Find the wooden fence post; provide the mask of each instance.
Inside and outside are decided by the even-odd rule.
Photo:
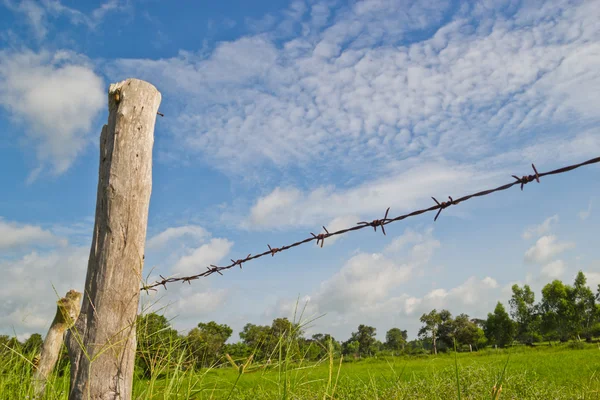
[[[82,294],[74,290],[69,290],[66,296],[57,301],[57,311],[42,345],[41,353],[35,367],[33,378],[34,389],[36,398],[40,397],[43,393],[45,389],[47,379],[54,367],[58,359],[66,330],[72,326],[79,314]]]
[[[152,184],[152,153],[154,138],[154,126],[162,95],[152,84],[136,79],[129,79],[109,86],[109,123],[103,127],[100,139],[99,175],[94,229],[81,311],[74,328],[70,330],[68,343],[71,362],[71,386],[69,400],[90,399],[131,399],[136,343],[136,320],[143,266],[149,204]]]

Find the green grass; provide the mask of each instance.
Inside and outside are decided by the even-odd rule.
[[[597,345],[585,345],[583,349],[575,350],[565,346],[530,348],[519,347],[508,350],[487,350],[471,353],[453,353],[421,357],[393,357],[353,361],[327,358],[318,363],[305,363],[278,356],[274,357],[275,362],[267,368],[263,365],[250,363],[243,372],[226,361],[218,368],[196,371],[183,369],[181,359],[156,369],[156,373],[149,379],[136,378],[134,385],[135,398],[143,399],[385,399],[493,399],[492,388],[502,386],[502,391],[497,399],[600,399],[600,350]],[[31,399],[31,367],[26,358],[13,352],[4,352],[0,361],[0,399]],[[54,375],[49,383],[46,399],[67,399],[68,378],[67,374],[61,377]]]
[[[600,352],[596,346],[590,346],[583,350],[558,349],[522,350],[511,353],[507,364],[508,352],[496,352],[490,351],[472,354],[458,353],[455,360],[454,354],[414,359],[400,357],[386,360],[369,360],[342,364],[336,390],[336,398],[357,399],[393,399],[412,398],[441,399],[458,398],[458,388],[462,399],[490,399],[493,386],[502,382],[501,399],[575,399],[600,398],[600,381],[596,373],[600,367]],[[291,368],[293,377],[289,386],[290,398],[307,399],[323,398],[330,368],[327,364],[300,369]],[[277,389],[282,383],[276,371],[243,375],[237,384],[234,398],[245,399],[257,398],[278,399]],[[221,398],[217,391],[233,382],[236,373],[231,370],[212,370],[205,377],[203,383],[208,388],[216,388],[212,398]],[[206,394],[197,398],[211,398]]]

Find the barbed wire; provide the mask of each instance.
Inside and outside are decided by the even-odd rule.
[[[365,221],[358,222],[355,226],[333,232],[329,232],[325,226],[323,226],[324,233],[315,234],[311,232],[311,237],[280,247],[272,247],[267,243],[268,250],[254,255],[249,254],[243,259],[231,260],[231,264],[223,266],[210,265],[207,270],[191,276],[166,278],[159,274],[160,279],[149,285],[143,285],[139,290],[144,291],[155,290],[157,286],[162,286],[166,289],[166,284],[177,282],[187,282],[191,284],[191,281],[217,273],[223,276],[222,271],[238,266],[241,270],[243,264],[252,260],[269,255],[273,256],[280,252],[314,241],[322,248],[326,238],[371,227],[376,231],[379,226],[384,235],[386,234],[384,226],[388,224],[425,213],[438,210],[433,220],[436,221],[443,210],[476,197],[485,196],[497,192],[506,190],[516,185],[520,185],[521,191],[527,183],[535,181],[539,184],[541,177],[564,173],[591,164],[600,163],[600,156],[587,161],[546,172],[539,173],[533,163],[532,166],[534,174],[521,176],[511,175],[516,181],[491,189],[485,190],[455,199],[449,196],[449,201],[440,202],[432,196],[435,205],[392,218],[388,218],[390,208],[388,207],[382,219],[376,219],[369,222]]]

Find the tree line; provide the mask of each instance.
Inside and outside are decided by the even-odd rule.
[[[256,325],[248,322],[239,334],[240,341],[228,343],[233,331],[228,325],[215,322],[201,322],[185,335],[173,329],[165,316],[154,313],[139,315],[137,321],[138,349],[136,363],[138,370],[145,374],[150,374],[155,366],[166,361],[185,360],[186,365],[198,368],[210,366],[223,361],[225,357],[232,359],[252,359],[267,364],[272,361],[289,355],[307,360],[319,360],[329,355],[359,358],[381,355],[422,354],[443,352],[454,349],[461,351],[476,351],[488,345],[504,347],[517,343],[529,345],[545,341],[591,340],[600,336],[600,284],[595,294],[588,286],[586,276],[580,270],[571,286],[557,279],[542,287],[540,301],[536,303],[534,294],[529,285],[512,285],[512,297],[508,302],[508,311],[501,302],[497,303],[494,310],[485,319],[473,318],[463,313],[454,317],[448,309],[433,310],[420,316],[422,325],[415,339],[409,341],[407,331],[396,327],[387,331],[383,342],[376,338],[376,328],[361,323],[346,341],[339,341],[326,333],[317,333],[305,338],[304,326],[284,318],[275,318],[270,325]],[[0,352],[10,349],[18,349],[27,354],[34,354],[41,348],[42,336],[34,333],[23,344],[15,338],[0,335]],[[59,365],[65,365],[67,359],[65,351]]]

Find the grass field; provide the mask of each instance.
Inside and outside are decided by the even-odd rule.
[[[384,399],[600,399],[600,347],[596,343],[576,350],[565,346],[530,348],[513,348],[509,350],[489,350],[471,353],[453,353],[415,358],[401,357],[344,362],[331,358],[316,364],[299,364],[283,360],[266,369],[252,364],[241,374],[231,366],[197,371],[184,370],[176,367],[156,373],[149,379],[135,378],[134,387],[135,399]],[[0,368],[0,399],[32,399],[30,364],[22,357],[13,353],[6,356]],[[67,399],[68,376],[54,376],[49,384],[46,399]],[[494,398],[494,386],[503,388]]]

